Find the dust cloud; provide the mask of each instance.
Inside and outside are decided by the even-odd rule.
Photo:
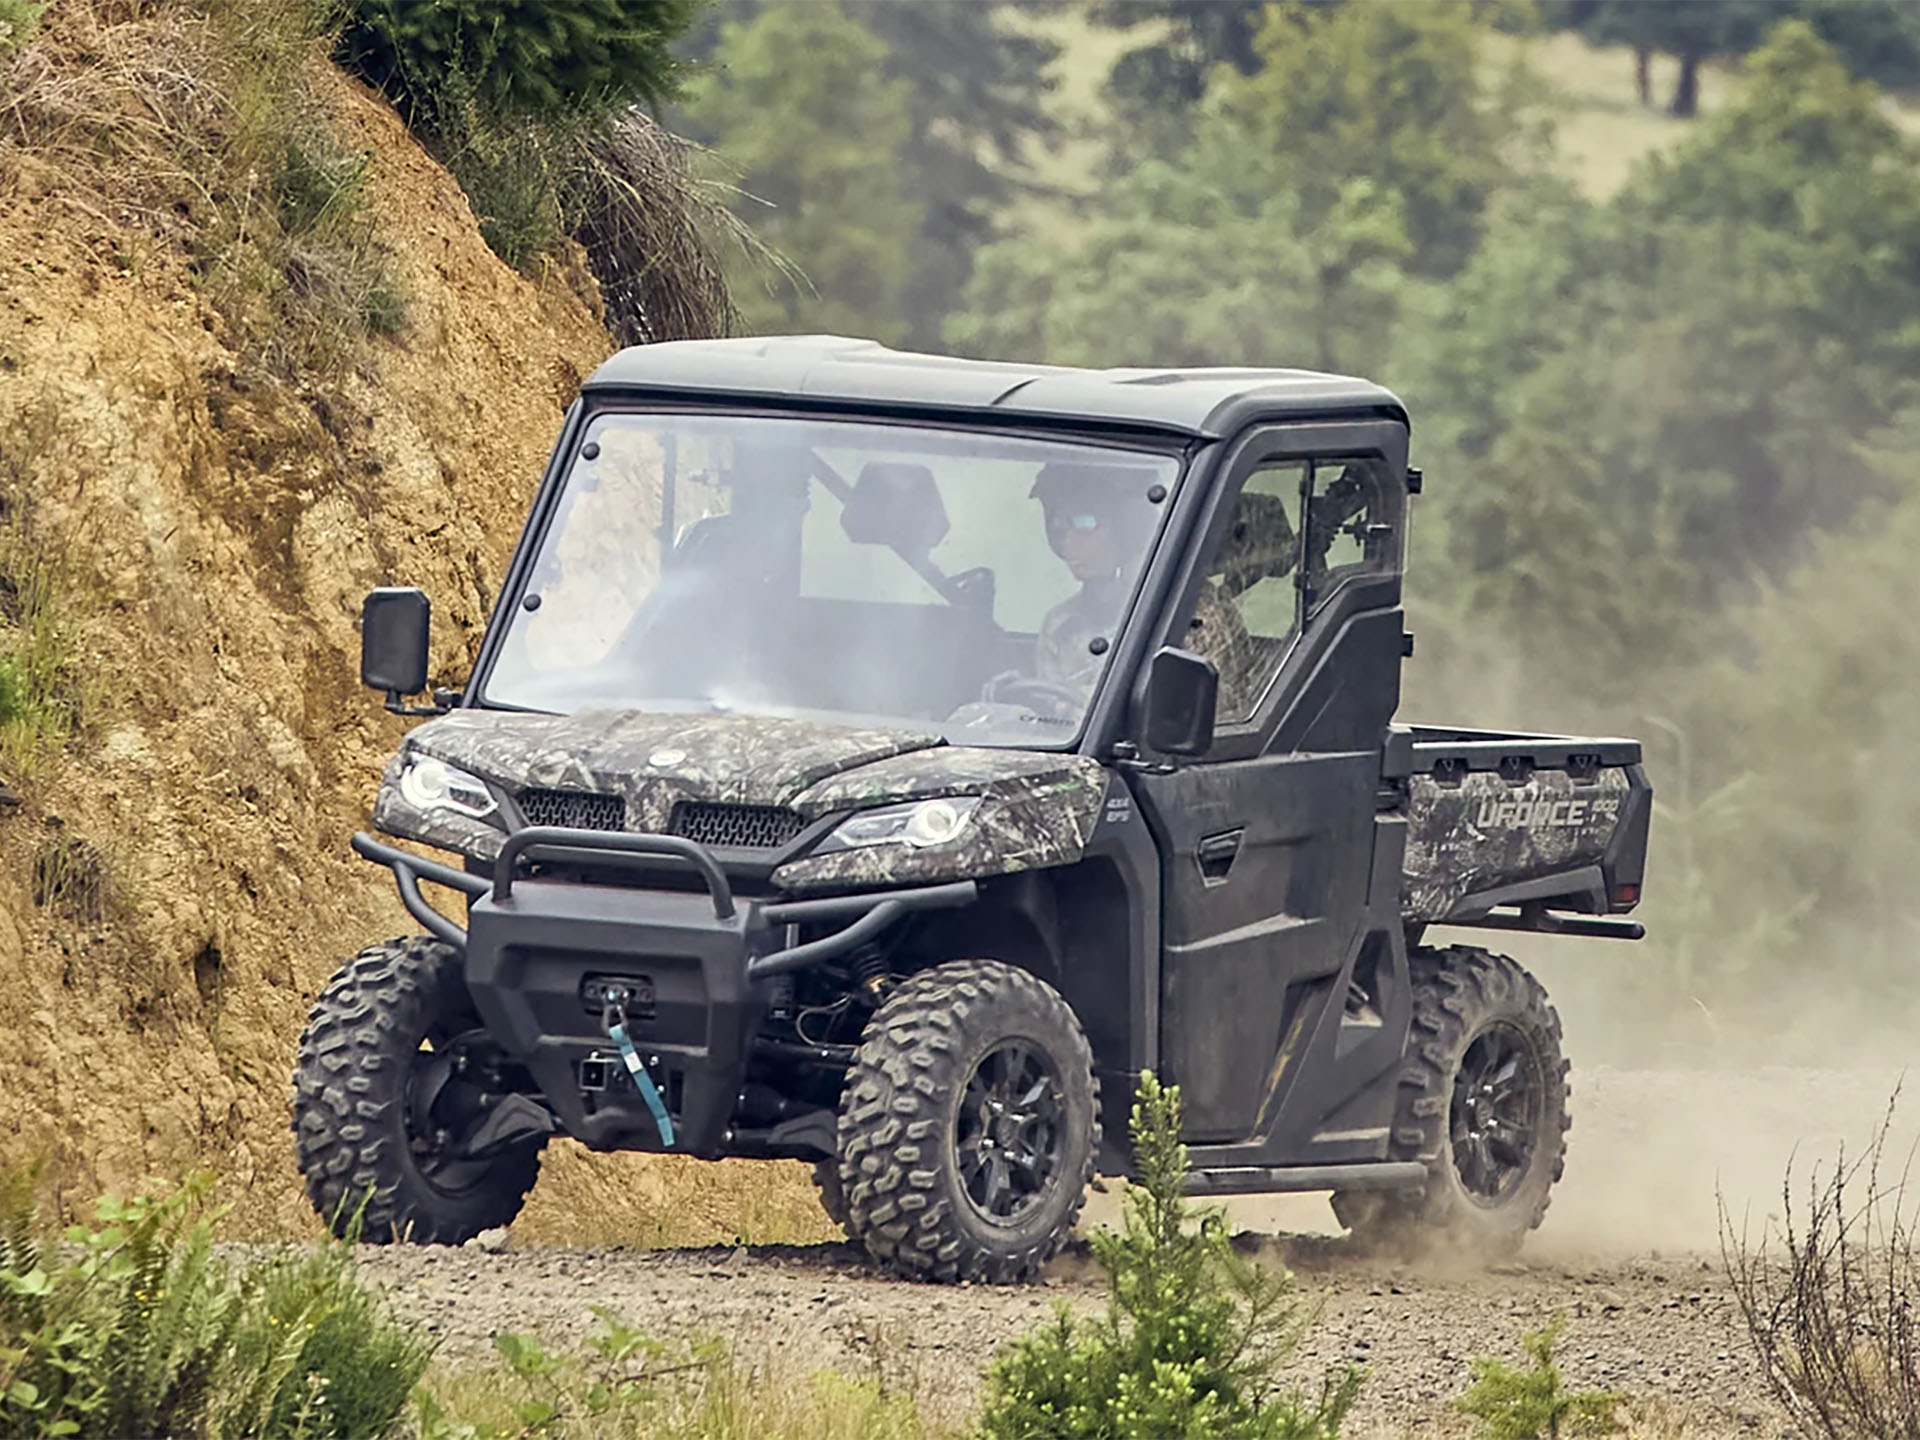
[[[1562,1018],[1572,1070],[1572,1115],[1565,1171],[1543,1225],[1522,1253],[1524,1261],[1569,1266],[1669,1255],[1720,1256],[1723,1204],[1732,1238],[1756,1241],[1783,1218],[1784,1186],[1791,1184],[1795,1211],[1804,1211],[1811,1185],[1831,1177],[1837,1162],[1861,1159],[1884,1125],[1882,1180],[1897,1182],[1901,1171],[1920,1155],[1920,1076],[1903,1071],[1899,1047],[1863,1024],[1871,1008],[1828,971],[1824,991],[1798,1005],[1801,1034],[1813,1026],[1826,1035],[1830,1068],[1770,1061],[1769,1036],[1752,1027],[1725,1029],[1714,1046],[1655,1052],[1635,1042],[1650,1025],[1649,995],[1659,995],[1657,948],[1600,941],[1454,934],[1433,939],[1486,943],[1516,955],[1546,984]],[[1325,1194],[1239,1197],[1226,1203],[1234,1228],[1269,1235],[1340,1235]],[[1117,1194],[1092,1197],[1085,1219],[1094,1226],[1118,1220]]]

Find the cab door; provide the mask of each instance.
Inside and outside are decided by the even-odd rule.
[[[1400,588],[1406,461],[1405,428],[1385,421],[1331,426],[1281,426],[1254,432],[1225,462],[1161,641],[1205,655],[1219,672],[1220,692],[1212,743],[1204,755],[1137,779],[1141,806],[1160,846],[1163,902],[1160,1047],[1162,1071],[1181,1086],[1189,1142],[1256,1150],[1235,1160],[1281,1163],[1319,1153],[1309,1143],[1341,1106],[1397,1061],[1403,1036],[1404,944],[1398,930],[1399,848],[1377,822],[1385,732],[1398,703],[1403,634]],[[1372,1137],[1328,1158],[1367,1158]]]

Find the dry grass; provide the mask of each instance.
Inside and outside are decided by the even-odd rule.
[[[567,184],[580,216],[573,230],[600,285],[609,332],[622,346],[728,334],[739,322],[713,247],[714,232],[750,249],[757,243],[712,186],[697,178],[693,148],[636,112],[601,130],[576,138]]]
[[[583,1353],[556,1357],[526,1337],[500,1337],[501,1364],[445,1366],[428,1373],[419,1402],[422,1440],[479,1440],[530,1435],[648,1440],[957,1440],[961,1433],[880,1362],[869,1375],[853,1377],[831,1369],[807,1372],[777,1360],[751,1366],[731,1357],[720,1341],[663,1342],[630,1329],[603,1313],[603,1327]]]
[[[159,5],[137,0],[72,0],[50,12],[40,36],[0,69],[0,184],[73,211],[122,238],[115,258],[132,266],[143,244],[180,248],[190,256],[196,281],[257,361],[283,375],[322,380],[353,363],[366,337],[398,328],[404,308],[387,277],[386,257],[359,196],[366,158],[346,153],[334,140],[311,80],[323,46],[307,0],[225,0]]]
[[[0,778],[16,781],[32,778],[46,760],[99,709],[105,680],[81,663],[82,638],[92,598],[90,578],[73,540],[54,537],[37,517],[38,498],[31,482],[29,457],[53,442],[48,412],[37,407],[0,440]]]
[[[1777,1235],[1769,1227],[1756,1241],[1722,1209],[1723,1250],[1738,1306],[1760,1365],[1778,1401],[1805,1434],[1837,1440],[1916,1440],[1920,1432],[1920,1238],[1910,1187],[1912,1155],[1895,1172],[1886,1147],[1898,1093],[1864,1154],[1850,1160],[1842,1152],[1830,1169],[1812,1168],[1802,1201],[1791,1168],[1783,1185],[1783,1211]]]

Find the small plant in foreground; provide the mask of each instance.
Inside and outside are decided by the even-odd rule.
[[[1624,1430],[1617,1413],[1624,1402],[1623,1396],[1601,1391],[1570,1392],[1564,1388],[1553,1355],[1560,1328],[1558,1321],[1522,1340],[1532,1365],[1519,1370],[1499,1359],[1484,1357],[1473,1361],[1474,1386],[1455,1404],[1462,1413],[1480,1420],[1479,1440],[1568,1440],[1572,1437],[1614,1435]]]
[[[930,1433],[911,1398],[872,1382],[824,1371],[797,1385],[735,1363],[718,1340],[670,1345],[625,1325],[603,1308],[595,1308],[602,1325],[581,1357],[556,1356],[528,1336],[502,1335],[494,1341],[504,1364],[486,1368],[464,1367],[437,1377],[416,1393],[419,1440],[555,1440],[575,1436],[606,1440],[838,1440],[929,1440]]]
[[[1803,1434],[1837,1440],[1920,1440],[1920,1319],[1912,1299],[1920,1290],[1920,1234],[1909,1190],[1911,1156],[1897,1175],[1882,1174],[1885,1149],[1899,1092],[1897,1088],[1865,1154],[1850,1161],[1843,1152],[1830,1172],[1813,1171],[1804,1203],[1795,1200],[1792,1170],[1784,1180],[1778,1252],[1769,1249],[1767,1235],[1752,1244],[1744,1233],[1736,1235],[1722,1202],[1722,1248],[1733,1291],[1761,1369],[1780,1404]]]
[[[1128,1186],[1122,1231],[1095,1235],[1091,1244],[1109,1290],[1107,1314],[1080,1321],[1063,1305],[1049,1325],[1008,1345],[989,1370],[982,1428],[988,1440],[1199,1440],[1333,1440],[1358,1391],[1361,1375],[1350,1367],[1327,1378],[1316,1402],[1282,1387],[1277,1371],[1313,1319],[1284,1273],[1274,1274],[1233,1250],[1219,1209],[1192,1213],[1183,1193],[1187,1167],[1177,1087],[1163,1087],[1149,1071],[1141,1080],[1130,1124],[1138,1186]]]
[[[290,1253],[236,1271],[213,1255],[213,1216],[204,1205],[211,1178],[201,1175],[167,1196],[100,1201],[94,1223],[55,1234],[34,1204],[31,1177],[12,1176],[0,1184],[0,1437],[82,1435],[321,1437],[348,1440],[394,1433],[431,1348],[388,1314],[383,1303],[358,1283],[347,1245]]]

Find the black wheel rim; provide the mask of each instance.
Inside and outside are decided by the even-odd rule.
[[[971,1206],[983,1219],[998,1225],[1017,1225],[1048,1194],[1059,1171],[1064,1138],[1064,1100],[1056,1067],[1043,1048],[1022,1040],[1007,1040],[987,1052],[976,1066],[961,1095],[957,1117],[956,1148],[963,1189]]]
[[[404,1115],[409,1158],[422,1179],[438,1193],[456,1199],[481,1182],[490,1167],[487,1159],[467,1155],[467,1142],[499,1097],[488,1089],[489,1074],[485,1056],[468,1043],[471,1036],[485,1032],[466,1032],[458,1034],[429,1034],[412,1057],[408,1075]]]
[[[1450,1120],[1453,1159],[1462,1187],[1473,1200],[1488,1207],[1500,1204],[1519,1187],[1531,1170],[1544,1116],[1545,1091],[1542,1068],[1534,1048],[1523,1032],[1508,1024],[1495,1024],[1477,1035],[1464,1053],[1454,1084]]]

